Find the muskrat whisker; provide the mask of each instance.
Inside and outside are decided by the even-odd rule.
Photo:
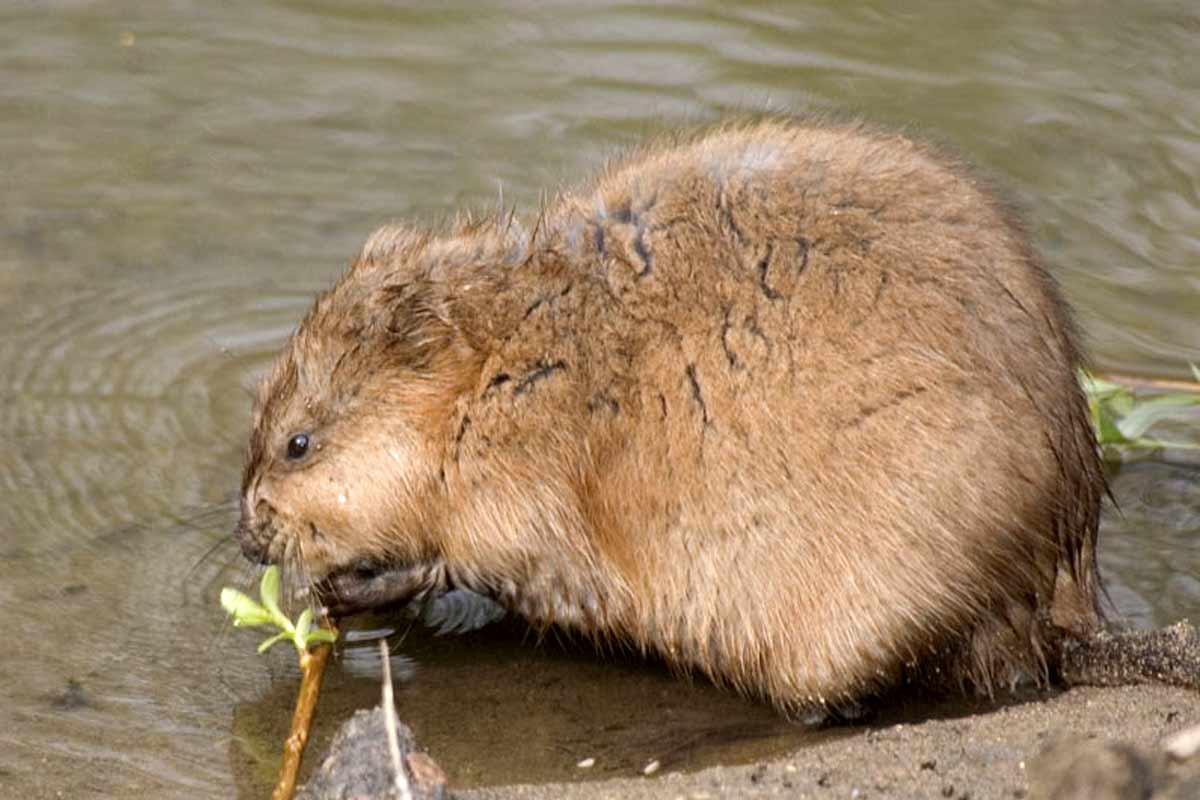
[[[316,585],[312,579],[304,549],[304,542],[298,536],[295,540],[294,558],[289,570],[295,583],[297,596],[302,598],[307,607],[312,610],[314,616],[318,616],[320,609],[317,600]]]
[[[285,595],[284,599],[291,610],[299,606],[306,607],[312,611],[315,619],[320,610],[315,583],[312,579],[304,553],[304,543],[299,537],[292,537],[286,542],[284,554],[281,560],[283,568]]]
[[[301,568],[300,564],[302,560],[302,545],[297,537],[285,537],[284,550],[279,560],[282,576],[282,598],[284,607],[290,610],[296,606],[300,593],[297,585],[299,578],[298,573]]]
[[[201,567],[211,558],[223,548],[227,546],[237,547],[236,535],[233,531],[229,533],[224,534],[215,542],[206,549],[187,572],[184,577],[185,584],[190,581],[200,567]],[[219,572],[222,572],[233,563],[233,559],[230,559]]]
[[[396,632],[387,638],[389,642],[389,653],[394,654],[400,654],[402,645],[411,633],[420,616],[420,613],[404,615],[407,617],[407,625],[401,630],[398,625]],[[394,638],[394,645],[391,643]]]
[[[302,557],[298,566],[299,576],[303,586],[302,590],[305,603],[313,612],[315,616],[319,616],[321,608],[317,587],[317,583],[313,580],[311,571],[307,566],[307,564]]]
[[[216,518],[229,515],[236,511],[237,503],[236,499],[230,499],[180,513],[170,513],[168,517],[169,523],[174,527],[196,530],[201,530],[209,527]]]
[[[234,567],[234,576],[231,582],[235,588],[252,597],[257,597],[258,573],[261,571],[259,565],[252,563],[245,559],[240,557],[240,553],[235,553],[222,567],[221,574]],[[214,652],[218,645],[222,645],[234,627],[231,615],[225,614],[222,618],[222,622],[214,632],[206,647],[205,652]]]

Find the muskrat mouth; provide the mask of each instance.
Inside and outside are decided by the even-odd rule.
[[[414,564],[387,563],[378,561],[361,560],[331,572],[316,585],[316,592],[327,614],[337,617],[346,616],[368,610],[404,604],[421,600],[433,592],[446,588],[445,566],[440,562],[425,562]]]

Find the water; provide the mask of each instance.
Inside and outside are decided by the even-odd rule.
[[[394,217],[435,220],[462,206],[488,207],[499,193],[523,206],[652,130],[747,108],[846,108],[941,139],[968,155],[1024,206],[1033,236],[1075,304],[1098,365],[1112,370],[1178,377],[1200,356],[1200,150],[1200,12],[1193,3],[930,3],[920,12],[898,12],[885,3],[738,4],[492,3],[79,3],[7,3],[0,11],[0,440],[0,629],[9,640],[0,665],[0,794],[259,796],[270,779],[296,679],[288,652],[256,658],[249,637],[225,630],[214,601],[220,585],[249,579],[229,546],[202,558],[230,527],[252,382],[311,297],[340,271],[371,228]],[[602,663],[586,652],[500,630],[457,642],[412,635],[402,647],[420,666],[399,697],[406,716],[459,784],[578,777],[577,760],[597,757],[592,775],[631,774],[653,757],[673,768],[765,756],[804,740],[765,709],[633,662]],[[1114,485],[1125,515],[1107,514],[1102,561],[1118,606],[1142,626],[1200,614],[1200,477],[1189,467],[1147,463],[1123,470]],[[378,683],[335,664],[323,702],[318,746],[340,716],[374,701]]]

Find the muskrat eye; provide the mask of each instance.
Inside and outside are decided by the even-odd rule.
[[[309,445],[309,435],[302,433],[293,436],[289,441],[287,447],[287,458],[294,460],[302,458],[307,452]]]

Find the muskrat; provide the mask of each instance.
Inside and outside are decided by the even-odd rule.
[[[319,296],[260,386],[242,484],[239,541],[248,558],[293,563],[339,615],[463,587],[487,596],[540,628],[559,626],[606,644],[622,643],[797,713],[837,713],[906,681],[982,689],[1052,677],[1063,637],[1088,635],[1101,624],[1095,548],[1104,477],[1077,372],[1082,357],[1066,304],[1006,208],[957,162],[907,138],[857,124],[768,118],[670,138],[618,159],[582,188],[562,193],[523,225],[512,213],[459,221],[440,233],[399,225],[376,231],[333,289]]]

